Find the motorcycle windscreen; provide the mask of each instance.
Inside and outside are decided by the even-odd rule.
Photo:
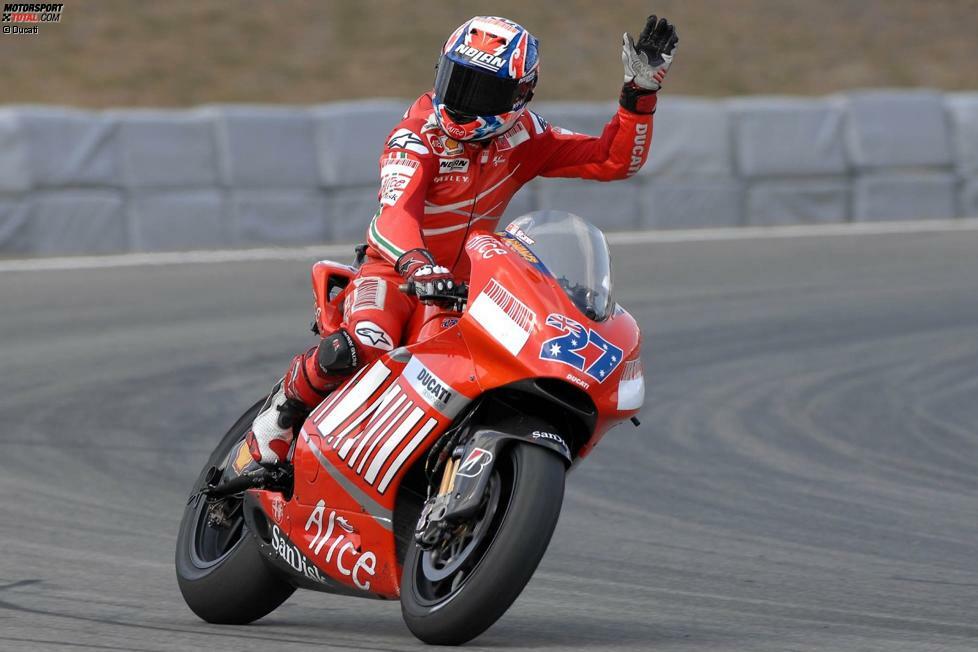
[[[579,216],[560,210],[544,210],[532,212],[517,218],[506,227],[506,232],[524,243],[543,263],[572,301],[588,318],[598,321],[606,320],[614,311],[613,282],[610,255],[606,239],[600,230]]]

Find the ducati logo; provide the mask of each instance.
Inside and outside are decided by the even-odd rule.
[[[474,448],[467,456],[458,469],[456,475],[464,477],[477,477],[487,465],[491,463],[493,459],[492,453],[487,450],[480,448]]]

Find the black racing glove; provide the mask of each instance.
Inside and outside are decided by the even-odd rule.
[[[424,302],[443,300],[451,295],[456,286],[454,277],[448,268],[437,265],[431,253],[425,249],[417,248],[404,253],[396,262],[396,270],[407,280],[415,295]]]
[[[655,104],[655,94],[659,89],[672,62],[678,42],[678,37],[675,27],[664,18],[660,19],[653,15],[648,18],[636,44],[628,33],[623,34],[622,60],[624,67],[624,84],[620,98],[620,104],[628,110],[638,113],[653,113]]]

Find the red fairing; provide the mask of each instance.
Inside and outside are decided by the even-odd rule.
[[[319,261],[312,266],[311,273],[311,279],[316,320],[316,325],[320,333],[325,334],[335,332],[341,325],[343,318],[341,309],[343,297],[353,289],[350,283],[356,275],[357,270],[351,266],[329,261]]]
[[[314,409],[302,427],[293,450],[294,490],[288,501],[278,492],[251,490],[270,520],[272,548],[299,573],[326,586],[338,583],[363,596],[392,599],[400,596],[400,572],[393,529],[393,516],[401,483],[406,474],[475,399],[489,390],[529,378],[556,378],[584,390],[599,412],[591,437],[576,453],[576,460],[586,455],[611,427],[638,413],[644,388],[640,358],[641,335],[634,318],[619,306],[604,322],[592,321],[580,311],[550,274],[542,271],[533,255],[508,236],[477,230],[471,233],[463,250],[472,270],[467,309],[462,313],[447,313],[432,306],[419,306],[409,324],[405,346],[384,353],[356,373]],[[580,364],[572,367],[565,357],[551,355],[558,340],[579,356]],[[293,545],[302,559],[291,553]]]
[[[647,160],[652,134],[652,116],[632,113],[620,107],[599,138],[575,133],[553,126],[532,111],[526,111],[514,127],[503,135],[487,142],[460,142],[443,133],[434,118],[430,94],[425,94],[414,103],[404,118],[391,132],[379,163],[381,173],[380,208],[368,230],[369,253],[393,264],[402,253],[419,247],[432,251],[438,263],[452,269],[457,276],[465,279],[469,270],[467,257],[460,254],[461,246],[472,229],[494,230],[509,201],[522,186],[537,176],[573,177],[603,181],[624,179],[636,173]]]

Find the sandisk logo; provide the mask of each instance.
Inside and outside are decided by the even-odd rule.
[[[636,173],[641,168],[643,161],[643,157],[646,149],[648,138],[648,124],[638,124],[635,129],[635,135],[631,152],[631,159],[628,171],[629,175]]]

